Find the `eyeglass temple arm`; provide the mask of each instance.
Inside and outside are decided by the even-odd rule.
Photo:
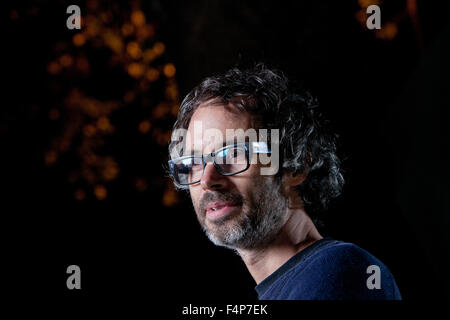
[[[252,148],[251,149],[253,153],[271,153],[271,152],[268,147],[266,142],[252,142],[251,145]]]

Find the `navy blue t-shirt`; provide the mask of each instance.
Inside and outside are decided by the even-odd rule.
[[[332,239],[328,237],[315,242],[298,253],[261,282],[255,287],[259,300],[400,300],[401,296],[393,276],[387,267],[378,259],[366,251],[353,244]],[[367,268],[372,265],[379,266],[379,289],[374,286],[375,282],[374,278],[377,270]]]

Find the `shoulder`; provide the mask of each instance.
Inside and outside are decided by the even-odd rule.
[[[292,296],[298,295],[303,296],[307,294],[308,298],[315,299],[396,299],[401,297],[394,279],[389,269],[378,259],[370,253],[354,244],[340,241],[336,241],[318,250],[311,255],[301,264],[297,266],[292,274],[292,286],[293,284]],[[379,288],[373,286],[371,280],[380,284]]]
[[[332,268],[334,269],[344,263],[346,268],[352,267],[356,267],[363,264],[364,265],[368,263],[376,263],[381,264],[384,266],[381,261],[367,251],[352,243],[345,242],[341,241],[336,241],[316,252],[312,255],[311,254],[309,263],[315,263],[326,260],[328,262],[325,267]]]

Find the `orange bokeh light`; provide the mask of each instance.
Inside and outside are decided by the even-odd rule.
[[[96,185],[94,188],[94,194],[98,200],[102,200],[106,199],[107,195],[107,189],[102,185]]]
[[[170,78],[174,76],[176,72],[176,68],[175,67],[172,63],[169,63],[165,65],[163,71],[165,76]]]

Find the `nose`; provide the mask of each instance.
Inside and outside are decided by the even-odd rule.
[[[207,163],[204,169],[203,175],[200,182],[201,185],[204,190],[208,189],[211,190],[218,190],[222,189],[226,187],[227,179],[227,177],[220,174],[215,167],[213,163]]]

